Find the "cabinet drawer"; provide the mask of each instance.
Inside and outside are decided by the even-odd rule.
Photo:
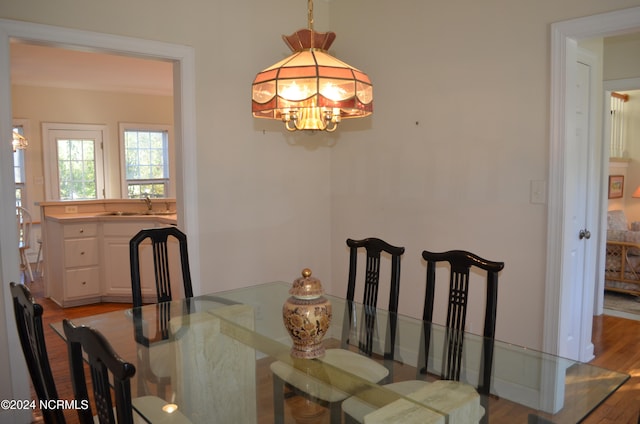
[[[97,238],[86,238],[71,240],[64,240],[65,258],[65,267],[69,268],[72,267],[76,267],[94,265],[98,265],[98,247]]]
[[[130,239],[134,236],[141,230],[147,228],[153,228],[156,224],[152,221],[145,221],[125,222],[124,218],[121,220],[124,222],[113,223],[109,222],[103,224],[103,233],[104,237],[126,237]]]
[[[63,236],[66,240],[68,238],[87,237],[95,237],[97,234],[97,223],[76,223],[74,224],[67,224],[63,225]]]
[[[83,268],[66,271],[66,288],[65,299],[78,297],[95,296],[100,294],[100,290],[99,271],[98,267],[92,267],[90,268]]]

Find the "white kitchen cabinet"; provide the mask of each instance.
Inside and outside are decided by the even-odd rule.
[[[49,221],[46,227],[46,239],[55,241],[46,246],[47,268],[46,280],[50,282],[49,291],[51,299],[63,307],[67,307],[99,302],[101,293],[100,277],[98,232],[98,224],[93,222],[81,223],[64,223]]]
[[[47,216],[43,222],[43,246],[46,270],[44,274],[46,295],[63,307],[68,307],[101,302],[132,302],[132,296],[129,251],[129,241],[142,229],[171,225],[172,219],[165,216],[118,216],[95,214],[78,214],[69,217],[57,215]],[[145,242],[140,249],[142,294],[144,303],[153,303],[157,301],[152,251],[150,242]],[[172,290],[176,298],[184,297],[182,285],[178,243],[169,242],[169,250]]]
[[[103,289],[103,301],[118,302],[124,301],[132,302],[129,241],[142,229],[155,227],[157,224],[153,221],[128,221],[124,218],[119,222],[103,222],[103,235],[102,239],[104,272]],[[155,285],[152,272],[153,262],[151,255],[141,255],[141,268],[148,272],[143,272],[141,282],[143,301],[148,302],[156,302]]]

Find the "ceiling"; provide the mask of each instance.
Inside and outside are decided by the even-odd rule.
[[[173,92],[173,68],[171,62],[112,54],[73,50],[11,41],[11,84],[33,86],[80,89],[171,96]]]

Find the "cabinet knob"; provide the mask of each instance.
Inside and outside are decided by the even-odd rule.
[[[84,281],[80,284],[85,285],[87,284],[86,281]]]
[[[79,253],[81,254],[79,255],[83,255],[86,253],[83,251]]]
[[[81,228],[79,231],[81,233],[85,232],[83,231],[85,230]]]

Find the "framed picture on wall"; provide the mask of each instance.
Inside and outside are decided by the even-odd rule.
[[[609,175],[608,198],[610,199],[621,198],[623,197],[624,179],[624,175]]]

